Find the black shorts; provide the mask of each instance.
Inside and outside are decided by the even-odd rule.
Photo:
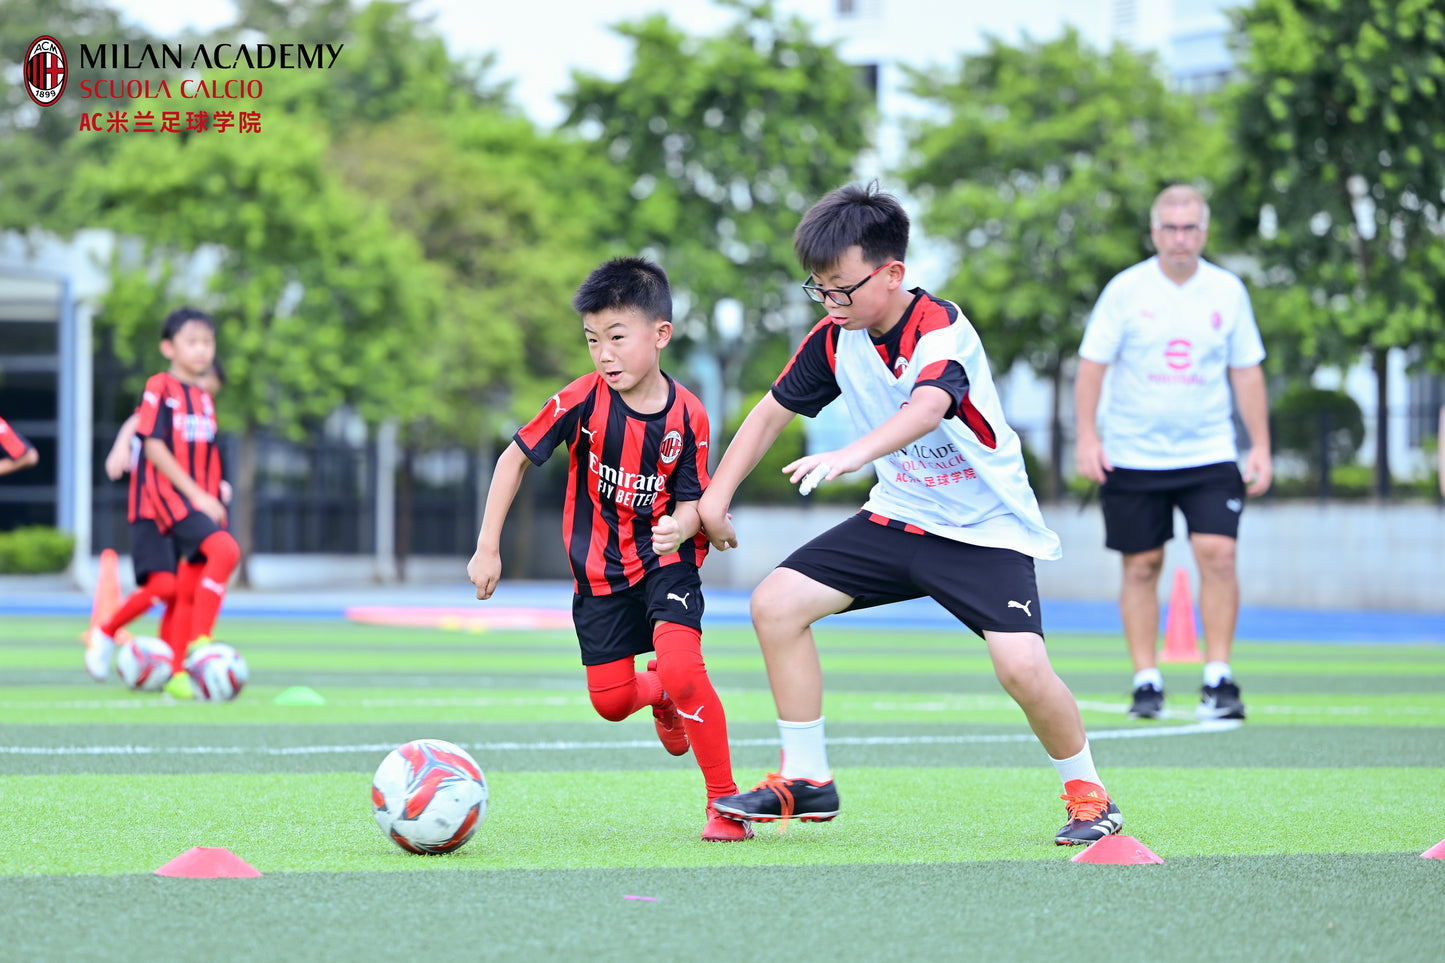
[[[574,595],[572,614],[584,666],[601,665],[653,650],[653,627],[655,622],[670,622],[700,630],[704,606],[698,568],[684,563],[673,563],[647,573],[639,583],[623,591],[601,596]]]
[[[173,525],[170,534],[175,544],[175,550],[178,558],[190,562],[199,562],[205,558],[199,547],[211,534],[225,530],[208,516],[201,512],[193,510]]]
[[[985,631],[1043,633],[1033,557],[1008,549],[973,545],[926,533],[917,534],[879,524],[857,514],[797,549],[779,565],[854,597],[846,612],[926,596],[933,598],[981,638]]]
[[[139,519],[130,524],[131,557],[136,583],[143,586],[151,574],[159,572],[175,573],[177,569],[177,557],[175,543],[169,536],[162,534],[154,519]]]
[[[1223,462],[1194,468],[1166,470],[1113,469],[1107,473],[1100,491],[1105,524],[1107,548],[1129,554],[1151,551],[1162,546],[1172,538],[1174,526],[1173,510],[1177,506],[1183,513],[1190,533],[1221,535],[1236,539],[1245,499],[1243,479],[1235,462]]]

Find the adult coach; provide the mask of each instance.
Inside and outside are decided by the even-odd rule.
[[[1159,612],[1158,585],[1166,542],[1172,537],[1174,507],[1183,510],[1201,577],[1199,604],[1207,651],[1198,717],[1206,719],[1243,719],[1246,713],[1229,662],[1239,605],[1236,559],[1237,532],[1246,494],[1262,495],[1270,486],[1272,471],[1265,379],[1260,365],[1265,355],[1245,286],[1236,275],[1200,258],[1208,235],[1209,208],[1202,195],[1187,185],[1174,185],[1161,192],[1151,208],[1151,236],[1158,255],[1120,272],[1104,289],[1089,321],[1081,345],[1075,395],[1077,470],[1101,486],[1107,547],[1122,553],[1121,617],[1135,672],[1131,718],[1156,718],[1163,712],[1164,690],[1156,659]],[[1232,418],[1231,389],[1252,445],[1241,477]],[[1102,412],[1102,441],[1096,422],[1106,370],[1110,387]]]

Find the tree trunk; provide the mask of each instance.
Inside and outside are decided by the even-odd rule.
[[[1052,503],[1059,502],[1063,493],[1063,473],[1062,465],[1064,444],[1061,417],[1063,382],[1063,363],[1061,358],[1056,360],[1051,371],[1052,396],[1050,417],[1049,474],[1048,500]]]
[[[1388,348],[1374,348],[1373,353],[1373,362],[1377,384],[1375,480],[1377,498],[1382,502],[1388,500],[1390,494],[1391,478],[1389,455],[1389,403]]]
[[[397,485],[395,556],[397,579],[403,583],[406,579],[406,563],[412,549],[413,521],[413,500],[414,490],[412,474],[415,450],[411,443],[406,443],[402,449],[401,470]]]
[[[233,494],[237,510],[232,513],[231,529],[239,547],[238,584],[247,587],[251,585],[249,562],[255,544],[256,506],[256,479],[258,444],[255,425],[247,425],[241,439],[238,470]]]

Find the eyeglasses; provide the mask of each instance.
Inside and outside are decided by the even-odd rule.
[[[1199,224],[1167,224],[1161,223],[1154,226],[1160,233],[1165,234],[1193,235],[1203,230],[1203,226]]]
[[[889,261],[881,265],[861,281],[847,288],[829,289],[806,283],[800,285],[812,301],[822,304],[826,299],[831,299],[837,306],[850,306],[852,302],[852,294],[874,277],[878,273],[895,262]]]

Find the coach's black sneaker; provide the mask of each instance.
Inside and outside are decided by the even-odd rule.
[[[1058,831],[1055,839],[1056,845],[1087,845],[1119,831],[1122,827],[1123,820],[1119,810],[1102,786],[1081,779],[1068,781],[1060,798],[1065,801],[1069,822]]]
[[[1246,716],[1245,707],[1240,698],[1239,688],[1230,678],[1224,678],[1215,686],[1204,685],[1201,690],[1201,700],[1196,709],[1196,716],[1202,720],[1244,720]]]
[[[839,797],[833,780],[820,782],[804,779],[783,779],[779,773],[771,773],[750,792],[714,799],[712,806],[719,814],[737,820],[767,822],[783,819],[822,822],[832,820],[839,812]]]
[[[1140,685],[1134,689],[1131,705],[1127,716],[1132,719],[1158,719],[1163,715],[1164,695],[1163,691],[1151,685]]]

